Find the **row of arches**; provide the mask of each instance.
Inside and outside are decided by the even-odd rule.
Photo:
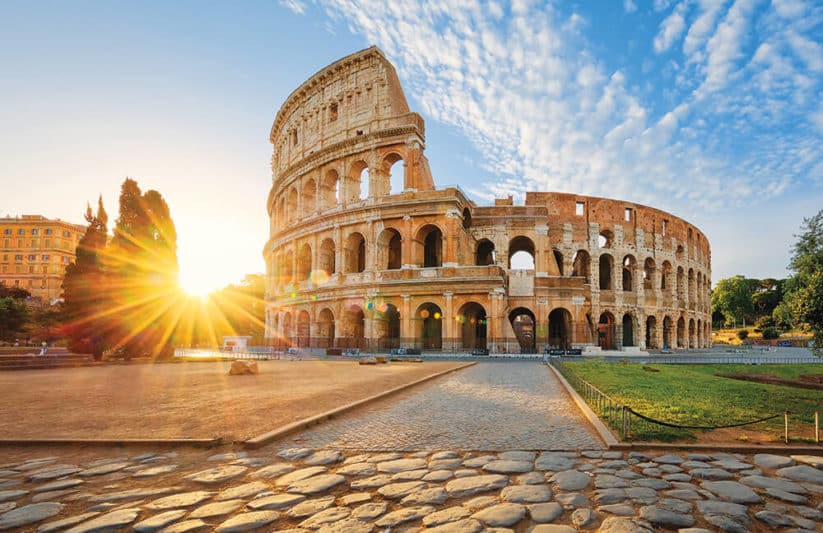
[[[391,152],[385,156],[375,165],[370,166],[365,160],[359,159],[350,163],[342,173],[337,168],[328,168],[297,181],[281,193],[274,203],[274,218],[281,228],[287,224],[296,221],[301,217],[306,217],[338,206],[361,201],[371,197],[379,197],[403,192],[405,188],[405,165],[402,156],[396,152]]]

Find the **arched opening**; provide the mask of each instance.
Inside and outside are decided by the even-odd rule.
[[[320,189],[320,204],[323,209],[330,209],[335,207],[339,202],[339,176],[336,170],[330,169],[324,175]]]
[[[629,292],[633,291],[633,281],[636,268],[636,261],[633,255],[628,255],[623,258],[622,275],[622,288],[624,292]]]
[[[644,290],[653,290],[653,285],[654,273],[656,269],[655,261],[651,258],[647,258],[644,263]]]
[[[685,308],[685,275],[684,271],[682,267],[678,267],[677,272],[677,291],[678,307]]]
[[[532,311],[526,308],[517,308],[510,312],[509,317],[515,336],[520,346],[521,353],[536,353],[536,337],[535,324],[536,326],[535,316]]]
[[[495,262],[494,251],[494,245],[489,239],[483,239],[478,242],[476,252],[476,265],[483,266],[493,265]]]
[[[284,260],[282,272],[283,272],[283,284],[288,285],[294,281],[294,254],[290,249],[285,255]]]
[[[422,266],[426,268],[431,267],[438,267],[442,265],[442,257],[443,239],[441,229],[434,225],[425,225],[418,231],[416,240],[419,246],[422,246]]]
[[[689,319],[688,326],[688,348],[696,348],[696,334],[695,323],[694,319]]]
[[[535,270],[535,246],[533,242],[530,238],[523,236],[519,236],[512,239],[509,244],[509,253],[508,268],[518,270]]]
[[[384,302],[377,305],[374,313],[375,327],[376,334],[378,338],[378,346],[382,349],[388,349],[400,347],[400,313],[396,306],[392,304]]]
[[[333,313],[329,308],[325,308],[318,314],[317,331],[317,343],[318,347],[323,348],[333,347],[335,335],[335,326]]]
[[[401,235],[398,231],[392,228],[388,228],[383,230],[378,238],[377,255],[378,253],[378,268],[389,270],[400,269],[402,264],[402,259],[401,255],[402,251]]]
[[[345,262],[345,273],[357,273],[365,271],[365,239],[362,234],[355,232],[348,236],[344,250]]]
[[[393,153],[387,156],[384,160],[384,167],[387,171],[389,184],[388,193],[393,195],[402,193],[405,189],[405,181],[404,177],[405,169],[405,164],[402,158],[399,154]]]
[[[577,250],[573,259],[573,266],[572,277],[584,277],[586,283],[590,283],[591,267],[591,258],[587,251],[583,250]]]
[[[356,202],[367,197],[369,181],[368,178],[368,165],[363,161],[357,161],[351,166],[347,175],[344,191],[346,202],[349,203]]]
[[[442,320],[443,318],[441,309],[435,304],[428,302],[418,306],[415,318],[417,333],[416,337],[420,340],[423,349],[442,349]]]
[[[645,344],[647,349],[658,349],[657,342],[657,324],[655,316],[648,316],[646,320],[646,340]]]
[[[634,320],[632,314],[626,313],[623,317],[622,322],[623,346],[635,346],[634,335]]]
[[[296,346],[301,347],[306,347],[310,346],[310,317],[308,312],[304,310],[299,312],[297,322],[297,332],[295,342]]]
[[[283,343],[287,345],[291,345],[292,327],[292,321],[290,313],[286,312],[283,316],[282,325],[282,337]]]
[[[549,313],[548,320],[548,344],[552,347],[560,349],[570,349],[572,341],[573,319],[571,313],[567,310],[563,308],[556,308]]]
[[[330,238],[327,238],[322,241],[318,256],[318,268],[320,276],[330,276],[336,272],[336,262],[334,241]]]
[[[663,322],[663,349],[669,350],[672,347],[673,331],[674,326],[672,320],[669,316],[665,316]]]
[[[613,288],[612,282],[613,260],[612,256],[608,254],[602,254],[599,259],[599,286],[600,290],[612,290]]]
[[[686,331],[686,324],[684,318],[680,317],[677,322],[677,333],[676,331],[677,339],[677,346],[680,348],[687,348]]]
[[[563,276],[563,264],[564,258],[563,260],[563,255],[559,250],[555,249],[553,251],[554,259],[558,268],[559,275]]]
[[[614,234],[609,230],[603,230],[598,237],[598,244],[599,248],[603,249],[612,248],[613,244]]]
[[[471,211],[467,208],[464,208],[462,214],[462,225],[464,229],[468,229],[471,227],[472,223]]]
[[[296,188],[291,188],[289,192],[287,208],[289,221],[293,221],[297,219],[298,215],[298,196]]]
[[[598,332],[599,346],[604,350],[613,350],[617,349],[616,340],[616,326],[614,316],[609,312],[605,312],[600,315],[600,318],[598,324]]]
[[[487,319],[485,310],[482,305],[475,302],[470,302],[463,305],[458,312],[456,319],[460,324],[461,330],[462,347],[465,349],[485,349],[487,345]]]
[[[309,279],[312,268],[312,257],[311,248],[308,243],[304,243],[300,249],[298,257],[297,268],[297,282],[301,283]]]
[[[351,305],[344,311],[343,324],[343,334],[345,347],[350,348],[365,348],[365,315],[363,309],[357,305]]]
[[[314,179],[309,178],[304,184],[302,190],[303,197],[302,200],[302,208],[303,216],[310,216],[316,211],[317,207],[316,201],[317,197],[317,185]]]

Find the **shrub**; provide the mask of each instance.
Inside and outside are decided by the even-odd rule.
[[[742,341],[748,338],[749,334],[749,331],[745,329],[742,329],[737,332],[737,337]]]
[[[766,340],[776,339],[779,338],[779,331],[774,327],[765,327],[762,332],[762,338]]]

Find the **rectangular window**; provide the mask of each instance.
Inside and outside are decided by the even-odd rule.
[[[576,209],[575,214],[578,216],[582,216],[584,213],[584,206],[585,206],[584,202],[576,202]]]
[[[630,208],[625,208],[624,213],[624,220],[627,221],[631,221],[632,219],[632,209]]]
[[[31,232],[32,235],[38,235],[38,229],[32,229]]]
[[[667,229],[668,221],[664,219],[662,223],[662,234],[664,237],[667,233]]]

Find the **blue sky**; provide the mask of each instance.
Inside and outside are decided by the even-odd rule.
[[[264,201],[271,183],[269,130],[280,103],[307,77],[335,59],[376,43],[396,65],[411,105],[427,120],[427,153],[437,186],[457,184],[481,205],[508,193],[521,200],[526,190],[559,190],[614,197],[656,206],[688,219],[704,231],[713,246],[713,280],[739,273],[754,277],[782,277],[800,221],[823,207],[823,6],[813,0],[622,0],[567,2],[480,2],[457,0],[433,3],[337,0],[262,2],[4,2],[0,5],[0,215],[34,213],[81,222],[85,204],[101,194],[114,219],[119,185],[127,175],[165,195],[178,228],[182,276],[216,287],[240,279],[245,272],[263,271],[261,252],[268,230]]]

